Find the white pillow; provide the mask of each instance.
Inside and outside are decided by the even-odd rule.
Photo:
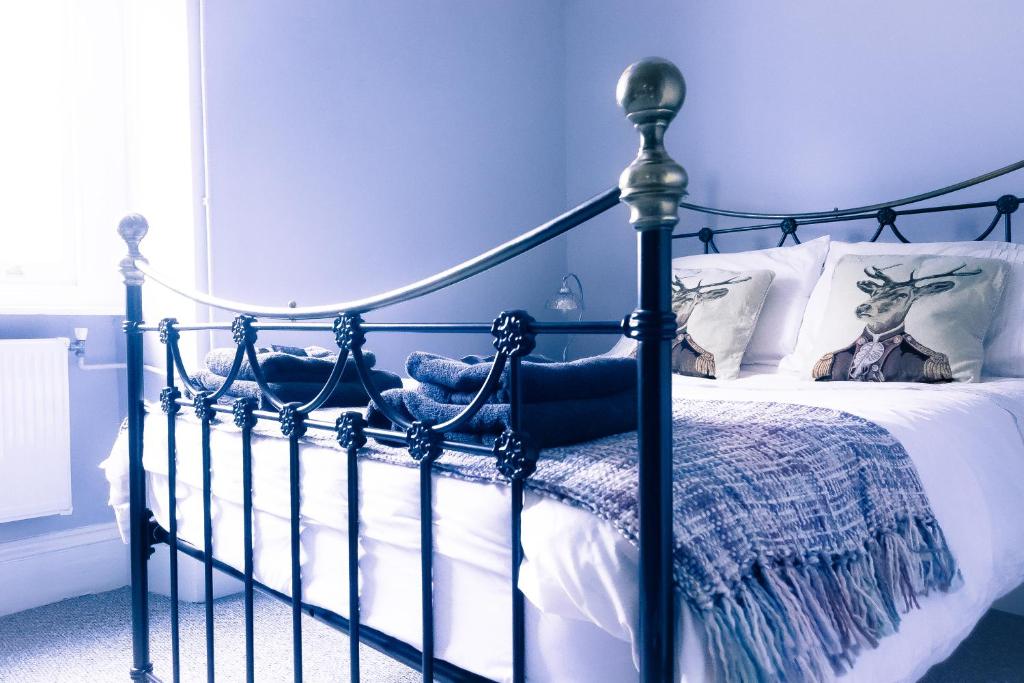
[[[672,270],[718,269],[743,272],[758,270],[770,270],[775,274],[763,306],[754,332],[743,358],[743,364],[776,364],[785,356],[793,352],[805,307],[819,277],[829,249],[830,238],[825,236],[797,245],[734,253],[692,255],[673,259]]]
[[[908,254],[962,256],[999,259],[1007,262],[1009,266],[1008,275],[1003,294],[985,342],[984,374],[1009,377],[1024,377],[1024,246],[1005,242],[967,242],[915,243],[911,244],[832,241],[823,270],[807,302],[795,349],[780,362],[780,370],[800,374],[813,364],[819,329],[825,317],[835,266],[842,257],[849,254],[867,255]]]
[[[963,256],[887,255],[847,255],[838,261],[834,270],[825,320],[816,335],[815,364],[803,371],[817,380],[876,382],[919,382],[980,381],[984,353],[983,342],[1002,296],[1008,264],[1001,259],[981,259]]]
[[[672,370],[678,374],[716,379],[734,379],[739,376],[741,361],[751,338],[774,276],[770,269],[742,272],[713,269],[673,269],[672,304],[676,316],[677,332],[672,348]]]

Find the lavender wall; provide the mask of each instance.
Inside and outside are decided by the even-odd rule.
[[[212,278],[212,291],[221,296],[282,306],[291,297],[303,306],[367,296],[432,274],[494,246],[556,215],[565,208],[562,7],[544,0],[510,3],[492,1],[339,3],[325,0],[299,2],[206,3],[206,55]],[[501,308],[524,307],[536,312],[557,286],[565,265],[565,242],[559,241],[485,275],[418,302],[367,317],[378,320],[490,320]],[[401,368],[406,353],[419,347],[453,353],[488,350],[490,338],[458,339],[380,335],[369,342],[386,366]]]
[[[90,524],[113,522],[113,517],[106,503],[108,491],[105,478],[98,465],[106,457],[115,438],[124,411],[125,395],[120,373],[116,371],[85,372],[78,369],[69,353],[70,372],[72,487],[73,515],[53,516],[0,524],[0,543]],[[88,359],[95,363],[123,361],[121,319],[109,316],[24,316],[0,317],[0,338],[27,338],[72,337],[74,327],[89,327]]]
[[[636,138],[615,106],[612,87],[625,64],[653,54],[676,61],[688,81],[688,99],[666,140],[670,151],[689,171],[691,202],[758,211],[809,211],[866,204],[913,194],[970,177],[1021,159],[1024,104],[1024,42],[1020,38],[1024,6],[1012,0],[936,4],[923,1],[838,3],[795,2],[756,3],[728,0],[708,4],[642,0],[630,3],[566,0],[566,197],[572,203],[611,183],[635,153]],[[634,305],[634,240],[622,210],[569,238],[568,263],[589,284],[591,310],[598,316],[617,316]],[[970,235],[982,216],[934,219],[908,226],[908,234],[920,238],[932,230],[937,238]],[[1019,173],[957,196],[968,200],[993,199],[1005,192],[1024,192],[1024,173]],[[721,241],[723,251],[766,246],[767,236]],[[683,216],[683,225],[700,226],[700,217]],[[677,245],[681,254],[699,245]],[[854,231],[862,239],[869,225]]]

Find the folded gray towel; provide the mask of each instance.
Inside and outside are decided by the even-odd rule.
[[[522,362],[521,376],[524,402],[531,403],[594,398],[598,396],[619,394],[635,390],[637,382],[636,362],[634,358],[595,356],[567,362],[557,362],[542,356],[527,356]],[[409,355],[406,366],[409,376],[426,385],[434,385],[423,390],[440,402],[463,403],[481,388],[490,370],[493,357],[467,356],[459,360],[421,351]],[[508,368],[505,369],[496,397],[497,402],[507,403],[510,399],[508,384]]]
[[[281,401],[304,403],[315,397],[323,386],[324,382],[268,382],[268,387]],[[322,407],[365,406],[370,398],[359,381],[340,381]],[[273,409],[257,382],[249,380],[235,380],[225,395],[228,402],[238,397],[249,397],[258,400],[262,409]],[[207,391],[218,391],[223,384],[225,378],[203,368],[192,377]],[[387,371],[374,370],[370,373],[376,385],[381,391],[402,386],[401,378]]]
[[[318,346],[302,348],[275,345],[268,348],[262,347],[257,349],[257,359],[267,382],[323,382],[327,380],[337,360],[337,353]],[[205,365],[214,374],[225,378],[230,371],[236,352],[235,346],[212,349],[205,358]],[[243,357],[238,379],[245,380],[256,380],[247,357]],[[350,357],[346,362],[342,376],[342,381],[356,381],[357,373],[353,362]],[[375,365],[375,355],[371,352],[365,351],[363,355],[369,368]]]
[[[637,399],[635,389],[617,393],[572,400],[527,403],[522,406],[522,424],[529,437],[530,446],[542,448],[590,440],[609,435],[636,429]],[[441,423],[454,417],[465,409],[465,405],[439,402],[419,390],[392,389],[381,394],[386,404],[406,419]],[[509,403],[490,403],[483,406],[477,414],[456,433],[448,435],[452,439],[489,443],[503,431],[511,426],[511,412]],[[372,426],[387,428],[391,425],[385,416],[371,404],[367,419]]]

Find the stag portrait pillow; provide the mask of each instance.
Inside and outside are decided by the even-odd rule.
[[[809,370],[812,378],[819,381],[922,382],[979,381],[982,369],[985,341],[1004,287],[1007,265],[1002,261],[967,256],[903,255],[845,255],[835,265],[825,312],[812,342],[814,364]]]
[[[969,242],[896,243],[831,241],[823,271],[808,300],[795,347],[781,362],[780,370],[804,374],[813,362],[812,355],[814,351],[809,345],[821,325],[829,295],[833,273],[836,263],[848,254],[869,255],[911,255],[954,256],[997,259],[1007,262],[1008,268],[1004,292],[985,344],[984,374],[1003,377],[1024,377],[1024,245],[995,241]],[[773,297],[777,295],[778,277],[772,288],[751,347],[756,343]],[[745,361],[749,363],[750,347]]]
[[[672,307],[676,317],[677,333],[672,345],[672,370],[679,374],[714,379],[731,379],[738,376],[743,355],[750,341],[774,275],[771,270],[758,270],[742,272],[716,269],[684,269],[674,268],[672,276]]]
[[[743,357],[743,364],[776,365],[786,355],[793,351],[806,304],[818,280],[829,249],[830,238],[826,236],[795,245],[741,252],[697,254],[674,258],[671,265],[675,269],[717,269],[744,272],[755,270],[770,270],[774,276],[752,336]]]

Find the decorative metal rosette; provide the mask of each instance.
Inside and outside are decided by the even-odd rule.
[[[535,319],[522,310],[502,311],[492,324],[491,333],[495,338],[493,344],[498,351],[505,354],[509,357],[525,356],[535,349],[535,334],[530,328]]]
[[[174,415],[178,413],[180,408],[176,401],[181,397],[181,393],[177,388],[172,386],[163,388],[160,393],[160,402],[162,411],[166,414]]]
[[[784,235],[795,235],[798,225],[797,221],[791,217],[787,217],[781,221],[780,228]]]
[[[535,472],[538,453],[536,450],[528,448],[523,438],[517,433],[511,430],[506,430],[496,438],[493,449],[496,460],[496,466],[499,472],[508,479],[524,480]]]
[[[361,317],[357,314],[347,314],[336,317],[333,326],[336,342],[339,348],[346,351],[351,351],[351,349],[362,346],[365,341],[365,335],[361,328]]]
[[[891,207],[884,207],[878,211],[876,216],[877,220],[880,225],[893,225],[898,217],[896,213]]]
[[[160,393],[160,402],[162,410],[166,414],[173,415],[178,413],[180,408],[176,401],[181,397],[181,392],[175,387],[164,387]]]
[[[178,323],[178,320],[174,318],[165,318],[160,321],[158,326],[159,338],[162,343],[166,344],[170,342],[176,342],[179,338],[180,334],[174,326]]]
[[[441,435],[432,430],[429,423],[416,421],[408,429],[406,435],[408,449],[413,459],[418,462],[425,460],[432,461],[437,459],[442,451],[440,443],[442,439]]]
[[[363,447],[367,442],[367,438],[364,432],[367,423],[362,414],[350,411],[343,414],[336,419],[336,437],[339,444],[347,450],[358,449]]]
[[[281,430],[283,435],[301,437],[306,433],[305,415],[296,409],[302,404],[296,403],[288,403],[281,407],[279,415]]]
[[[232,323],[232,339],[236,345],[247,344],[254,344],[257,338],[257,331],[251,326],[255,321],[254,316],[242,315],[238,315]]]
[[[259,403],[253,397],[242,397],[235,400],[232,405],[233,419],[235,425],[240,429],[247,428],[251,428],[256,425],[257,419],[253,413]]]
[[[213,418],[215,413],[212,409],[213,401],[211,397],[211,392],[205,391],[199,391],[194,395],[193,404],[196,417],[202,420],[209,420]]]
[[[996,202],[996,209],[1001,214],[1012,214],[1020,207],[1020,201],[1016,196],[1008,194],[998,198]]]

